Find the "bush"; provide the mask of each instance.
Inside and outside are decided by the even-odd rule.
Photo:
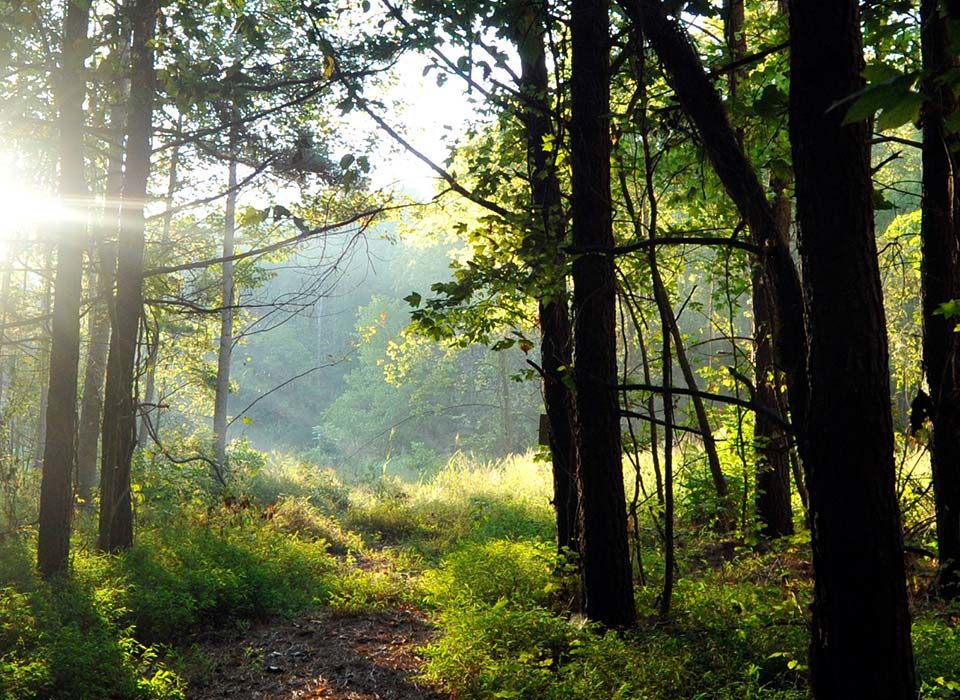
[[[133,636],[134,628],[125,624],[128,611],[124,606],[128,591],[122,582],[106,580],[95,586],[81,575],[74,580],[62,580],[49,584],[34,580],[31,592],[19,592],[10,587],[0,589],[0,695],[11,700],[42,698],[70,700],[130,699],[183,700],[183,681],[161,659],[161,649],[139,643]]]
[[[283,497],[270,512],[269,524],[274,528],[289,535],[293,535],[301,539],[317,541],[325,545],[329,552],[336,555],[345,555],[350,552],[360,552],[363,548],[362,539],[356,534],[346,530],[335,520],[322,512],[306,498]]]
[[[116,560],[120,573],[131,582],[130,607],[142,639],[159,641],[176,640],[197,627],[223,626],[270,614],[285,614],[307,606],[318,596],[324,595],[335,566],[323,545],[304,541],[275,529],[252,523],[240,522],[219,527],[199,524],[172,531],[144,533],[138,545]]]

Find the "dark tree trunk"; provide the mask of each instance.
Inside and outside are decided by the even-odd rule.
[[[960,337],[954,330],[957,321],[936,314],[939,304],[960,297],[960,211],[957,170],[960,161],[952,150],[957,144],[956,135],[947,135],[944,120],[957,112],[957,101],[949,83],[942,81],[944,74],[956,67],[956,58],[950,50],[946,16],[942,16],[937,0],[924,0],[921,4],[923,69],[927,75],[925,91],[929,98],[923,109],[922,183],[923,191],[921,237],[923,260],[921,270],[924,330],[923,357],[932,406],[933,435],[930,450],[936,509],[938,548],[940,562],[939,589],[942,596],[951,599],[960,596]],[[959,22],[957,6],[946,2],[950,18]]]
[[[761,249],[761,270],[772,300],[771,333],[776,364],[785,374],[793,425],[801,425],[806,406],[805,341],[803,319],[803,300],[799,277],[791,253],[788,240],[784,237],[756,172],[746,156],[736,132],[731,126],[719,94],[704,70],[699,58],[682,29],[665,14],[660,0],[618,0],[631,20],[639,24],[662,62],[670,84],[684,109],[698,130],[705,151],[720,181],[750,229],[752,239]]]
[[[608,627],[623,628],[633,625],[636,619],[627,532],[617,383],[616,328],[616,281],[612,256],[586,253],[573,262],[574,296],[575,385],[578,422],[577,440],[581,497],[582,571],[586,615]],[[610,181],[609,84],[609,30],[608,3],[604,0],[573,0],[571,20],[572,67],[571,80],[571,110],[573,243],[575,247],[609,249],[613,247]]]
[[[89,311],[88,328],[89,341],[84,376],[80,415],[77,466],[77,482],[79,496],[85,504],[90,504],[97,484],[98,449],[100,440],[104,383],[110,338],[110,311],[108,301],[112,296],[116,269],[116,250],[113,238],[118,232],[120,220],[119,201],[121,197],[124,123],[127,92],[125,85],[118,91],[117,102],[109,112],[110,142],[106,170],[105,203],[89,257],[92,272],[89,276],[91,293],[98,294],[104,298],[93,303]],[[117,48],[122,60],[129,58],[129,33],[121,30]]]
[[[902,541],[896,493],[887,340],[873,221],[869,125],[866,120],[843,127],[844,110],[833,106],[863,88],[859,3],[855,0],[834,0],[828,3],[794,0],[790,4],[791,56],[790,132],[796,183],[797,215],[807,315],[809,403],[799,440],[810,492],[815,581],[811,651],[812,688],[816,698],[916,699],[917,693],[906,591]]]
[[[720,507],[716,523],[719,531],[728,532],[735,527],[735,506],[730,497],[729,490],[721,465],[715,441],[703,398],[695,393],[690,396],[702,441],[703,448]],[[666,288],[657,268],[652,266],[654,288],[658,287],[666,305],[664,313],[668,316],[668,327],[672,336],[675,355],[686,385],[693,392],[698,392],[698,385],[695,373],[686,353],[679,327],[675,315],[667,297]]]
[[[767,410],[754,413],[754,452],[756,463],[756,512],[761,536],[771,538],[780,537],[794,533],[790,485],[790,438],[772,418],[780,414],[780,379],[774,359],[771,328],[775,318],[773,311],[774,304],[759,266],[755,266],[752,275],[752,291],[755,350],[754,354],[756,401]],[[788,235],[791,205],[781,189],[775,194],[774,211],[784,239]]]
[[[754,398],[766,411],[756,411],[754,418],[754,452],[756,472],[755,506],[760,536],[774,538],[793,533],[790,485],[789,438],[772,418],[780,414],[778,395],[781,384],[775,363],[772,342],[775,302],[767,288],[761,266],[754,265],[751,276],[754,331],[754,380],[756,391]],[[745,33],[745,9],[743,0],[725,0],[725,31],[730,61],[739,61],[747,55],[747,45]],[[789,240],[790,203],[783,193],[783,187],[777,187],[773,207],[782,240]],[[729,71],[728,79],[730,102],[737,104],[742,69]],[[737,135],[742,148],[743,142],[743,128],[738,126]]]
[[[152,44],[156,23],[156,0],[138,0],[130,7],[133,38],[131,54],[131,81],[127,133],[127,155],[121,196],[121,222],[117,264],[117,291],[108,363],[103,416],[101,498],[98,547],[104,551],[119,551],[133,544],[133,523],[130,484],[130,471],[136,432],[136,409],[134,373],[142,305],[142,269],[144,242],[144,206],[150,163],[150,147],[154,93],[154,56]]]
[[[46,440],[42,466],[38,550],[38,569],[45,578],[68,570],[72,510],[72,482],[76,461],[77,407],[77,387],[80,341],[80,307],[83,267],[84,217],[79,215],[62,224],[59,232],[56,281],[52,326],[48,401],[46,415],[47,430],[54,439]],[[60,143],[60,196],[67,205],[74,208],[86,199],[82,137],[84,125],[83,104],[85,93],[84,60],[90,5],[89,0],[76,0],[67,4],[58,96]]]
[[[552,461],[558,550],[579,550],[579,530],[577,518],[576,455],[574,439],[574,400],[563,376],[572,365],[572,340],[567,300],[566,271],[561,248],[566,239],[565,221],[561,203],[561,192],[553,152],[544,149],[545,139],[553,134],[550,110],[548,77],[545,48],[544,9],[538,5],[516,21],[518,30],[515,39],[521,61],[520,89],[523,101],[521,117],[525,130],[528,174],[534,221],[535,248],[543,254],[535,263],[540,270],[547,292],[539,303],[544,404],[549,426],[549,441]]]
[[[103,401],[103,383],[105,378],[110,329],[110,317],[105,303],[100,302],[92,305],[89,312],[88,325],[89,340],[84,375],[80,414],[77,459],[77,494],[85,506],[91,505],[97,482],[97,463],[101,416]],[[101,271],[91,273],[88,277],[90,290],[111,288],[98,282],[106,273],[101,262]]]

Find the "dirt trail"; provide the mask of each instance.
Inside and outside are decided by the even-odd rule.
[[[421,663],[415,649],[430,640],[433,630],[420,612],[413,610],[394,610],[348,616],[329,616],[321,612],[292,621],[264,623],[230,637],[206,641],[200,645],[212,665],[201,677],[193,680],[187,694],[189,700],[210,700],[228,698],[267,700],[442,700],[446,697],[412,680]]]

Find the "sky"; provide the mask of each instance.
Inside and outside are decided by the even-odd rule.
[[[411,54],[402,58],[397,66],[397,83],[391,89],[388,98],[400,99],[405,106],[400,114],[383,115],[391,125],[420,152],[442,165],[456,139],[463,136],[470,121],[476,116],[474,107],[462,81],[452,78],[441,86],[436,85],[436,70],[424,77],[423,72],[429,61],[425,57]],[[377,188],[394,187],[420,200],[430,198],[435,192],[437,176],[425,163],[403,149],[395,146],[388,135],[383,134],[384,153],[376,159],[381,164],[372,172],[372,184]],[[376,129],[377,125],[364,115],[367,128]]]

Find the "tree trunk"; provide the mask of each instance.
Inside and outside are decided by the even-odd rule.
[[[694,393],[690,397],[700,434],[712,481],[715,489],[720,507],[716,523],[720,531],[727,532],[735,527],[735,507],[730,497],[729,490],[720,462],[716,444],[703,399]],[[652,266],[651,271],[655,289],[659,287],[666,306],[665,311],[660,312],[666,314],[669,330],[673,340],[674,351],[687,387],[693,392],[698,392],[697,378],[686,354],[681,333],[675,315],[667,297],[666,288],[657,267]]]
[[[40,466],[43,462],[47,429],[47,417],[49,382],[41,381],[39,388],[38,407],[38,417],[33,445],[34,451],[33,463]],[[53,295],[54,279],[53,242],[44,242],[44,255],[41,275],[43,279],[44,290],[41,314],[46,315],[51,313],[51,302]],[[52,329],[51,324],[45,323],[37,351],[38,359],[37,363],[42,373],[44,367],[50,367],[51,357]]]
[[[770,416],[781,415],[779,397],[781,382],[774,358],[771,327],[775,323],[774,304],[759,266],[754,266],[752,274],[752,296],[754,331],[754,360],[756,393],[753,399],[766,409],[754,413],[754,452],[756,464],[756,513],[761,537],[774,538],[794,534],[790,484],[790,438]],[[791,205],[780,187],[774,201],[774,211],[784,238],[788,235]]]
[[[121,196],[121,222],[117,264],[117,291],[108,363],[103,416],[101,498],[98,547],[104,551],[115,552],[131,546],[133,542],[133,523],[130,484],[130,471],[136,433],[136,409],[134,372],[142,307],[142,277],[144,238],[144,207],[150,162],[155,71],[152,43],[156,24],[157,0],[138,0],[131,5],[133,40],[131,55],[131,85],[127,129],[127,155]]]
[[[766,411],[756,411],[754,418],[754,439],[753,446],[756,474],[755,505],[761,537],[774,538],[793,533],[790,485],[789,438],[771,417],[780,414],[778,396],[781,385],[774,359],[772,342],[775,302],[766,286],[761,266],[755,265],[752,270],[751,283],[754,336],[754,380],[756,391],[754,398]],[[747,55],[747,45],[745,33],[745,9],[743,0],[725,0],[725,33],[730,61],[739,61]],[[789,241],[790,203],[783,193],[783,187],[775,188],[773,207],[775,218],[780,228],[780,239]],[[729,71],[728,79],[730,102],[737,104],[742,69]],[[744,140],[742,127],[737,127],[737,135],[742,149]]]
[[[124,120],[128,81],[124,78],[123,83],[109,112],[110,141],[106,168],[105,203],[89,257],[92,271],[89,277],[91,293],[97,293],[104,298],[92,304],[88,319],[89,342],[84,376],[80,415],[77,468],[78,493],[84,504],[91,504],[97,480],[98,450],[101,428],[104,383],[110,338],[110,306],[108,302],[113,293],[116,269],[116,248],[112,239],[118,232],[120,220],[119,202],[122,190]],[[117,50],[123,66],[129,58],[129,35],[125,25],[117,39]]]
[[[809,402],[799,440],[810,492],[815,581],[811,651],[812,688],[816,698],[916,699],[917,693],[895,479],[887,339],[873,220],[869,122],[863,121],[843,127],[844,110],[833,106],[863,88],[859,3],[855,0],[835,0],[829,3],[795,0],[790,3],[791,54],[790,132],[796,183],[797,212],[807,314]]]
[[[510,398],[510,376],[505,352],[498,352],[498,372],[499,386],[498,397],[499,401],[501,430],[500,441],[500,452],[502,456],[507,456],[513,451],[512,412]]]
[[[578,421],[577,442],[581,494],[582,572],[586,616],[590,619],[615,628],[630,627],[636,620],[626,522],[617,380],[616,329],[616,282],[612,255],[585,254],[573,262],[575,367],[576,401]],[[576,247],[610,249],[613,245],[610,181],[609,84],[609,30],[608,3],[604,0],[573,0],[571,19],[572,68],[571,79],[571,110],[573,243]]]
[[[42,465],[38,549],[38,567],[42,576],[49,577],[68,570],[72,510],[72,481],[76,460],[77,415],[76,411],[80,334],[80,305],[82,289],[84,222],[82,211],[77,211],[77,216],[64,220],[59,231],[56,280],[52,327],[48,400],[46,418],[49,434],[56,437],[46,441]],[[58,93],[60,153],[60,195],[65,207],[81,210],[87,194],[84,178],[83,144],[85,80],[84,72],[85,48],[90,8],[90,0],[75,0],[67,4],[64,26],[62,58]]]
[[[225,208],[225,220],[223,244],[223,257],[227,259],[222,264],[222,297],[221,328],[218,353],[218,363],[213,427],[215,444],[216,479],[224,486],[226,482],[226,457],[227,419],[231,360],[233,345],[234,291],[233,262],[229,259],[234,253],[237,170],[236,152],[237,144],[237,128],[235,124],[231,126],[229,139],[228,191]]]
[[[159,350],[160,330],[158,325],[151,334],[150,347],[145,369],[145,386],[140,410],[141,418],[138,433],[140,444],[144,445],[157,434],[160,408],[156,405],[156,376]],[[180,157],[180,141],[182,137],[182,116],[178,121],[174,137],[175,141],[171,154],[166,197],[164,201],[164,210],[159,250],[162,257],[166,256],[171,234],[173,214],[174,199],[178,185],[178,173]]]
[[[97,302],[90,307],[88,319],[88,348],[83,383],[79,427],[77,459],[77,488],[79,498],[84,505],[91,505],[97,480],[97,463],[101,415],[103,403],[103,383],[105,378],[110,329],[110,316],[105,302]],[[100,273],[93,271],[88,275],[88,288],[93,290],[113,288],[98,281],[107,274],[102,261]],[[92,268],[95,259],[91,254],[90,259]]]
[[[937,0],[924,0],[921,4],[923,69],[926,75],[925,93],[930,96],[923,109],[922,183],[923,187],[921,236],[923,257],[921,271],[924,328],[923,358],[932,407],[933,434],[930,449],[936,510],[937,533],[940,568],[938,586],[941,595],[949,599],[960,597],[960,338],[954,330],[957,320],[936,314],[939,305],[960,297],[960,208],[957,171],[960,161],[951,149],[956,147],[957,135],[947,135],[944,120],[957,112],[957,101],[949,83],[942,77],[958,64],[950,49],[947,20],[960,21],[956,7],[947,2],[948,16],[941,16]]]
[[[561,248],[567,237],[561,201],[561,191],[553,152],[545,149],[545,139],[553,134],[548,95],[549,89],[545,47],[545,19],[539,7],[518,20],[515,25],[522,28],[515,37],[521,62],[520,90],[524,100],[521,117],[524,124],[531,203],[534,214],[534,235],[538,237],[536,248],[543,251],[542,260],[535,263],[541,270],[547,292],[539,303],[544,404],[549,426],[549,441],[552,461],[558,550],[579,551],[579,529],[577,517],[576,455],[574,439],[575,411],[573,398],[564,378],[572,364],[572,339],[567,301],[566,270]]]
[[[719,179],[750,229],[752,241],[761,249],[761,269],[773,302],[771,332],[776,365],[785,373],[790,410],[794,425],[802,425],[806,407],[807,382],[805,371],[805,347],[802,292],[798,273],[792,257],[788,240],[784,237],[755,170],[746,155],[736,132],[731,126],[719,94],[707,75],[687,36],[674,20],[667,17],[659,0],[618,0],[630,19],[640,25],[661,61],[669,82],[684,109],[697,128],[705,151]]]

